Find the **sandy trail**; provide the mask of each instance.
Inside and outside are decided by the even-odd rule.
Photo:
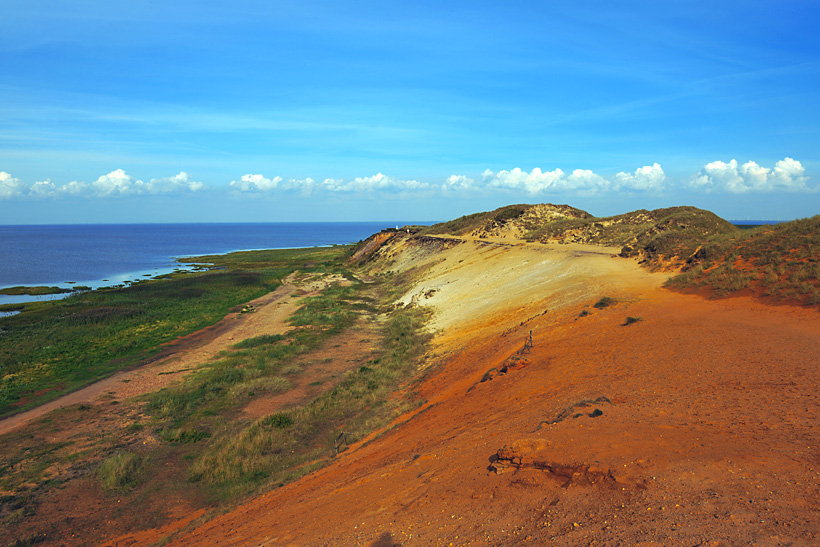
[[[820,433],[815,426],[820,416],[820,317],[815,310],[767,306],[746,297],[712,301],[660,289],[659,280],[631,263],[594,252],[573,258],[587,264],[563,276],[570,289],[552,300],[545,281],[514,269],[509,260],[537,256],[525,246],[517,250],[487,246],[483,260],[470,261],[465,242],[430,269],[424,282],[405,298],[437,306],[435,364],[418,389],[427,404],[341,456],[335,464],[263,496],[176,539],[171,545],[362,545],[370,547],[448,545],[816,545],[820,539]],[[530,329],[536,334],[532,351],[512,363]],[[599,310],[590,306],[603,295],[619,297],[619,304]],[[507,373],[482,383],[486,371],[510,363]],[[399,258],[417,265],[425,259],[416,249]],[[641,321],[624,326],[629,315]],[[498,297],[498,282],[507,292]]]
[[[296,275],[290,275],[276,290],[250,302],[256,311],[252,313],[230,313],[216,324],[181,338],[167,345],[158,357],[147,364],[119,372],[105,379],[33,409],[13,416],[0,421],[0,434],[10,432],[54,410],[68,406],[95,401],[103,397],[107,400],[122,400],[158,390],[178,380],[187,373],[237,342],[249,338],[266,334],[282,334],[290,328],[286,320],[297,310],[299,299],[317,294],[330,283],[340,282],[341,278],[331,277],[298,279]]]

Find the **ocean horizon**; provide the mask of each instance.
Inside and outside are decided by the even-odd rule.
[[[334,222],[117,224],[0,225],[0,288],[47,285],[70,289],[75,286],[99,287],[117,285],[171,272],[184,267],[179,258],[249,250],[311,247],[355,243],[383,229],[412,224],[430,224],[416,221],[385,221],[381,222]],[[17,303],[50,298],[55,296],[40,297],[0,295],[0,304]]]

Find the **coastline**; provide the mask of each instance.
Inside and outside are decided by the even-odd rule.
[[[186,259],[202,256],[223,255],[242,251],[308,248],[346,244],[366,238],[385,227],[397,224],[392,222],[348,222],[164,224],[121,224],[0,226],[0,253],[6,257],[5,263],[0,265],[0,289],[17,286],[53,286],[68,289],[78,286],[87,286],[93,289],[128,284],[176,272],[196,269],[197,265],[186,263]],[[0,295],[0,305],[63,299],[73,293],[60,295]]]

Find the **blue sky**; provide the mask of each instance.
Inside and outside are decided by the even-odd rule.
[[[360,2],[194,1],[0,0],[0,223],[157,222],[339,220],[443,220],[512,203],[567,203],[601,216],[637,209],[689,204],[709,209],[726,218],[795,219],[820,213],[820,33],[820,3],[813,0],[746,2],[726,1]]]

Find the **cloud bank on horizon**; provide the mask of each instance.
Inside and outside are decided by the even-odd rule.
[[[286,179],[279,175],[269,178],[261,174],[246,174],[228,183],[228,191],[232,193],[282,194],[291,193],[307,196],[323,193],[359,195],[371,198],[394,196],[471,193],[476,191],[516,193],[533,197],[546,196],[574,197],[624,192],[660,194],[673,188],[686,188],[697,192],[733,194],[787,192],[792,193],[818,193],[820,187],[810,185],[801,161],[786,157],[769,169],[751,160],[740,165],[734,158],[727,162],[719,160],[708,163],[697,173],[686,179],[671,182],[658,162],[637,168],[634,172],[619,172],[609,179],[588,169],[575,169],[568,173],[559,168],[545,171],[537,167],[528,172],[519,168],[494,172],[487,168],[479,178],[459,174],[451,175],[439,183],[395,178],[382,173],[348,180],[335,178],[317,179]],[[4,171],[0,171],[0,200],[80,198],[110,198],[173,194],[184,195],[211,191],[203,182],[195,181],[184,171],[172,176],[152,179],[147,183],[133,177],[120,168],[89,182],[76,181],[58,185],[48,180],[27,183]]]
[[[117,169],[89,183],[75,180],[59,186],[49,180],[37,181],[30,185],[4,171],[0,171],[0,199],[43,198],[63,198],[67,197],[88,198],[111,198],[123,196],[133,196],[196,192],[206,187],[202,182],[192,181],[187,173],[183,172],[170,177],[152,179],[147,183],[130,176],[121,169]]]

